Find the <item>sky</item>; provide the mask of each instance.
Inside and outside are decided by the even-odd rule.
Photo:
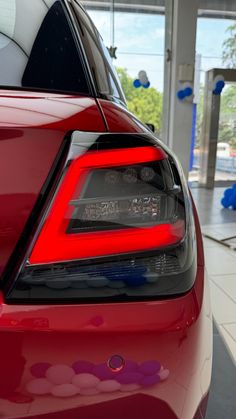
[[[126,68],[131,77],[136,78],[140,70],[145,70],[147,74],[152,86],[156,87],[159,91],[163,91],[164,61],[164,49],[165,17],[161,15],[152,15],[144,14],[115,12],[115,40],[114,44],[117,48],[117,59],[113,61],[116,66]],[[197,30],[196,53],[201,55],[201,83],[204,83],[204,72],[210,68],[222,66],[222,45],[224,41],[228,36],[226,29],[232,24],[232,20],[218,19],[198,18]],[[101,11],[88,11],[102,36],[106,46],[110,46],[112,42],[111,25],[111,17],[109,12]]]

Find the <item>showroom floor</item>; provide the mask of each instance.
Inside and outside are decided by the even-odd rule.
[[[205,260],[209,278],[212,302],[212,309],[215,322],[214,333],[214,349],[213,364],[212,383],[208,409],[207,419],[222,419],[223,415],[228,419],[232,419],[236,417],[236,401],[235,397],[236,379],[236,251],[230,249],[210,239],[204,238],[205,256]],[[200,188],[191,190],[198,210],[203,233],[219,240],[236,235],[236,211],[223,209],[220,203],[221,197],[223,196],[224,188],[216,188],[212,191]],[[231,240],[230,243],[235,244],[236,240]]]

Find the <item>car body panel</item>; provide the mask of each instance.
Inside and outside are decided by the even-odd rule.
[[[198,268],[196,282],[191,291],[179,298],[147,302],[59,306],[5,305],[1,295],[0,329],[2,337],[0,351],[1,370],[5,372],[5,379],[0,386],[0,401],[7,418],[14,417],[35,417],[42,414],[44,418],[62,417],[68,411],[69,417],[75,418],[82,413],[88,417],[110,417],[110,413],[114,410],[114,418],[118,418],[119,409],[124,404],[127,416],[132,416],[134,410],[133,403],[140,407],[135,416],[141,419],[152,404],[153,408],[150,412],[149,419],[155,419],[159,407],[162,419],[173,418],[189,419],[193,418],[200,402],[206,395],[210,386],[212,350],[211,316],[208,285],[204,277],[201,236],[198,237]],[[69,366],[80,359],[97,365],[106,363],[115,353],[127,360],[140,363],[153,360],[159,361],[165,370],[169,370],[169,375],[163,382],[145,387],[141,387],[128,392],[114,391],[92,395],[77,395],[73,397],[56,398],[52,396],[34,396],[19,405],[14,395],[16,391],[27,395],[27,383],[33,379],[30,369],[35,363],[63,364]],[[112,373],[114,380],[116,373]],[[116,407],[120,399],[119,408]]]
[[[72,130],[103,132],[105,129],[103,121],[95,100],[91,97],[70,95],[55,94],[43,92],[32,92],[21,90],[0,90],[0,105],[1,111],[0,128],[25,128],[47,128],[62,131],[65,133]]]
[[[1,251],[0,256],[0,275],[2,272],[17,243],[25,225],[33,209],[42,188],[47,179],[65,136],[73,130],[104,132],[105,126],[100,112],[94,99],[86,97],[78,97],[19,91],[7,91],[0,90],[0,107],[1,111],[0,126],[0,244]]]

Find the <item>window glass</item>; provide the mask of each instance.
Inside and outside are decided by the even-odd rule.
[[[108,51],[104,44],[101,36],[89,17],[81,6],[75,1],[73,1],[73,5],[82,30],[83,40],[89,62],[99,93],[112,96],[120,100],[125,103],[125,100],[118,76],[114,67]]]
[[[88,93],[88,88],[84,71],[77,46],[61,1],[49,0],[0,0],[0,86],[6,86],[79,93]]]
[[[165,0],[136,1],[112,0],[81,0],[82,3],[101,35],[112,56],[113,65],[116,67],[127,102],[127,108],[145,124],[151,124],[158,136],[162,136],[161,131],[165,134],[168,130],[166,119],[164,117],[164,125],[162,128],[162,118],[163,108],[162,104],[164,94],[168,99],[169,62],[165,64],[167,67],[165,77],[166,88],[164,88],[164,67],[167,48],[171,49],[169,40],[171,31],[168,32],[168,36],[165,40]],[[140,85],[138,82],[140,71],[145,72],[146,83]]]

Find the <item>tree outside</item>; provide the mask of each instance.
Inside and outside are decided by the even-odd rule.
[[[221,110],[219,128],[219,141],[229,143],[233,151],[236,151],[236,85],[231,85],[224,90],[221,99]]]
[[[222,56],[223,64],[227,66],[225,67],[232,68],[236,68],[236,21],[227,28],[227,32],[230,36],[224,41],[223,46],[223,52]]]
[[[236,85],[231,85],[225,89],[221,98],[221,118],[219,130],[219,140],[229,143],[234,152],[236,149],[236,89]],[[226,29],[229,36],[223,43],[223,49],[222,60],[224,65],[229,68],[236,68],[236,22],[234,22]]]
[[[221,96],[221,100],[220,117],[219,126],[218,141],[221,142],[229,143],[231,147],[232,151],[236,151],[236,86],[232,85],[226,87],[223,91]],[[196,140],[195,147],[198,148],[199,146],[202,125],[203,113],[204,89],[201,85],[200,98],[197,110],[197,117]]]
[[[161,127],[162,105],[162,95],[156,88],[152,87],[146,89],[142,87],[136,89],[133,85],[133,80],[128,74],[126,69],[122,68],[117,68],[117,72],[119,76],[121,83],[123,89],[126,97],[129,111],[139,118],[145,125],[147,123],[154,124],[156,132],[160,132]]]
[[[236,86],[231,84],[230,86],[226,86],[222,93],[221,98],[221,105],[219,127],[219,134],[218,136],[219,142],[229,143],[231,147],[231,152],[236,152]],[[229,36],[224,42],[222,46],[223,50],[222,55],[222,61],[224,65],[228,68],[236,68],[236,21],[227,28],[227,32]],[[203,105],[204,89],[201,85],[200,100],[198,106],[198,110],[196,143],[196,147],[198,147],[200,138],[201,129],[203,114]]]

